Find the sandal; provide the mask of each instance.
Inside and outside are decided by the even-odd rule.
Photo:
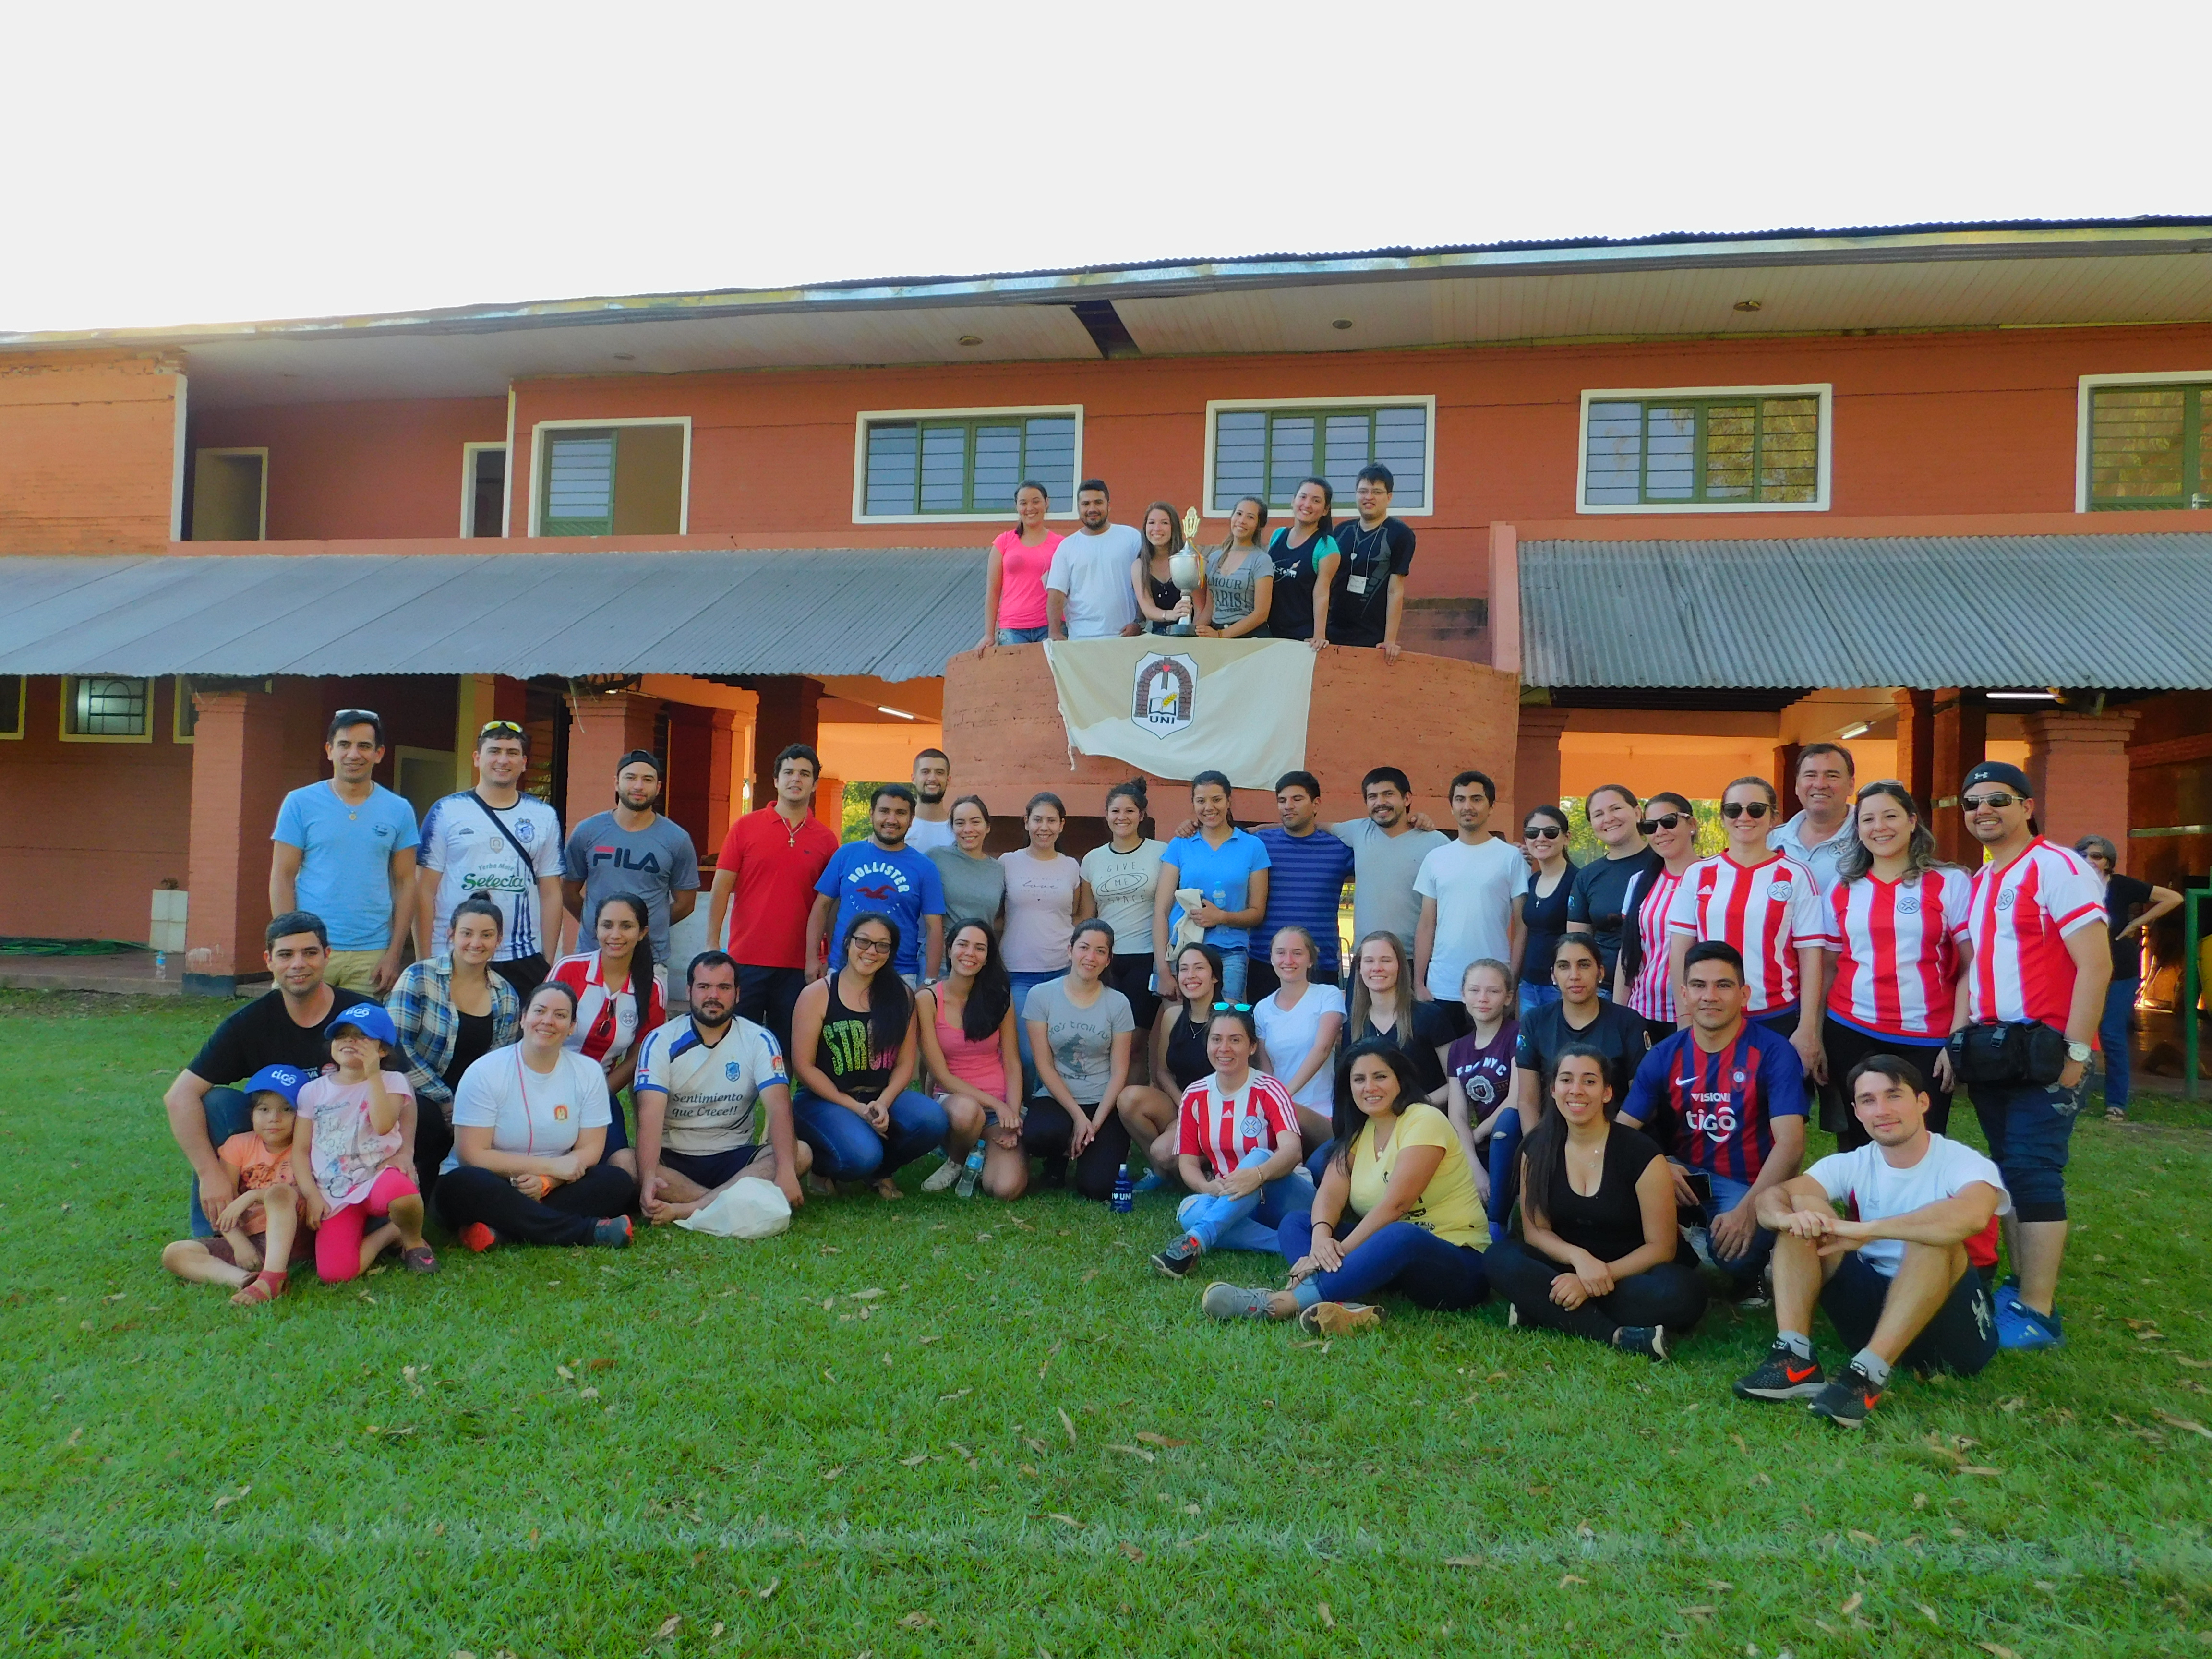
[[[872,1182],[872,1188],[878,1199],[885,1201],[902,1200],[905,1195],[894,1179],[886,1176]]]
[[[232,1305],[243,1307],[264,1304],[272,1301],[280,1294],[284,1285],[285,1274],[264,1272],[257,1275],[231,1297]]]
[[[439,1272],[439,1263],[434,1253],[428,1244],[402,1250],[402,1264],[411,1273],[424,1274]]]

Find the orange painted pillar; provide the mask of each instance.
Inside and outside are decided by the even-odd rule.
[[[1522,706],[1518,711],[1516,765],[1512,796],[1498,822],[1505,827],[1498,831],[1515,838],[1528,813],[1538,805],[1558,803],[1560,792],[1561,772],[1559,739],[1569,721],[1569,711],[1547,706]]]
[[[263,933],[270,919],[268,896],[271,832],[286,787],[279,759],[283,740],[283,696],[257,690],[226,690],[198,692],[192,758],[185,958],[181,981],[185,994],[226,997],[235,994],[239,980],[265,975]]]
[[[1943,860],[1972,867],[1981,863],[1980,849],[1966,830],[1957,801],[1964,775],[1985,757],[1987,736],[1987,698],[1983,691],[1969,688],[1942,688],[1933,692],[1930,708],[1933,733],[1929,790],[1934,832]]]
[[[2022,719],[2030,749],[2027,770],[2035,787],[2039,822],[2045,837],[2069,848],[2079,837],[2093,833],[2108,836],[2119,849],[2124,865],[2128,851],[2130,765],[2126,745],[2138,713],[2124,709],[2100,714],[2055,712],[2030,713]]]
[[[1899,689],[1892,693],[1897,713],[1896,739],[1897,772],[1924,813],[1930,812],[1935,750],[1933,712],[1934,693],[1922,690]]]
[[[580,691],[574,704],[568,758],[568,797],[563,823],[571,830],[591,817],[612,807],[618,759],[633,749],[653,749],[659,700],[631,691],[594,695]],[[664,770],[664,794],[667,779]]]

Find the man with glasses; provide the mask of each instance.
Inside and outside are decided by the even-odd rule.
[[[2017,767],[1986,760],[1969,771],[1960,793],[1967,830],[1984,848],[1985,864],[1972,874],[1967,911],[1967,957],[1958,984],[1951,1048],[1951,1068],[1968,1089],[1984,1137],[2014,1206],[2005,1228],[2008,1255],[2016,1277],[1996,1295],[1998,1339],[2006,1348],[2038,1349],[2059,1346],[2063,1334],[2054,1302],[2069,1228],[2063,1174],[2112,969],[2104,897],[2096,872],[2077,854],[2051,843],[2037,831],[2030,781]],[[2043,1073],[2061,1041],[2064,1058],[2053,1076]]]
[[[1802,809],[1770,833],[1766,845],[1785,854],[1812,870],[1824,896],[1838,881],[1838,860],[1856,838],[1854,811],[1855,761],[1850,751],[1837,743],[1820,742],[1806,746],[1799,756],[1796,774],[1796,791]]]
[[[1605,784],[1593,789],[1584,801],[1585,818],[1605,854],[1577,869],[1570,889],[1566,931],[1594,937],[1601,962],[1601,995],[1610,997],[1627,915],[1625,898],[1632,881],[1645,892],[1662,863],[1640,832],[1638,797],[1624,785]]]
[[[274,830],[268,899],[272,916],[307,911],[320,918],[327,928],[329,950],[322,968],[326,983],[363,996],[380,998],[398,979],[414,908],[418,833],[414,809],[404,798],[375,782],[372,775],[386,757],[381,717],[371,710],[346,708],[334,714],[326,731],[325,753],[334,768],[331,778],[291,791],[283,798]]]
[[[599,905],[611,894],[629,890],[646,899],[650,913],[649,933],[655,962],[669,962],[669,926],[687,918],[696,906],[700,882],[696,852],[688,831],[655,811],[664,778],[659,757],[648,750],[635,749],[617,762],[615,808],[586,819],[571,833],[566,849],[562,883],[564,908],[580,921],[579,949],[593,950]]]
[[[562,921],[562,853],[558,816],[549,804],[521,793],[519,785],[529,761],[525,728],[513,720],[494,720],[481,727],[474,754],[477,786],[439,799],[423,816],[415,935],[419,956],[434,960],[446,952],[447,921],[455,906],[473,893],[482,893],[499,906],[504,918],[501,941],[490,965],[526,1000],[550,972],[549,953],[559,938]]]

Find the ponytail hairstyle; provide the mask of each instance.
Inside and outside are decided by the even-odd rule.
[[[1317,521],[1317,533],[1323,536],[1333,535],[1333,488],[1326,478],[1316,476],[1310,476],[1301,481],[1297,488],[1302,489],[1307,484],[1318,485],[1323,495],[1323,509]]]
[[[1520,1153],[1525,1161],[1525,1180],[1521,1192],[1524,1211],[1540,1225],[1549,1225],[1544,1203],[1563,1166],[1568,1127],[1563,1115],[1556,1109],[1546,1110],[1541,1121],[1522,1141]],[[1553,1058],[1553,1077],[1546,1080],[1547,1090],[1554,1087],[1559,1065],[1571,1059],[1595,1061],[1608,1095],[1601,1111],[1608,1125],[1615,1119],[1619,1103],[1612,1065],[1599,1048],[1585,1042],[1564,1044]]]
[[[962,932],[973,929],[983,935],[987,958],[975,975],[963,1011],[962,1034],[971,1042],[984,1041],[998,1031],[1012,1005],[1010,975],[1005,966],[1000,941],[987,922],[971,919],[953,921],[948,932],[947,950]]]
[[[1209,1016],[1204,1023],[1205,1028],[1209,1033],[1212,1024],[1226,1019],[1240,1025],[1256,1049],[1259,1041],[1255,1019],[1249,1009],[1224,1006],[1209,1011]]]
[[[1151,817],[1148,798],[1148,786],[1146,778],[1139,775],[1109,787],[1105,796],[1104,809],[1109,811],[1116,799],[1126,799],[1133,804],[1139,813],[1139,834],[1141,839],[1145,826]]]
[[[875,970],[870,982],[869,1035],[872,1054],[896,1054],[903,1042],[913,1016],[913,994],[894,966],[903,935],[896,921],[884,913],[871,910],[857,915],[845,931],[843,958],[832,970],[833,975],[851,965],[851,937],[860,926],[871,922],[881,924],[890,935],[891,947],[882,967]]]
[[[1042,483],[1032,479],[1026,479],[1017,484],[1010,500],[1017,503],[1023,490],[1036,490],[1045,501],[1048,515],[1050,512],[1050,492]],[[1013,528],[1018,538],[1022,527],[1017,509],[1017,517]]]
[[[481,916],[491,920],[503,938],[506,917],[497,902],[483,890],[473,891],[456,904],[448,919],[449,939],[452,931],[464,915]]]
[[[1650,902],[1651,893],[1647,890],[1637,902],[1635,908],[1626,919],[1622,930],[1620,960],[1631,983],[1640,975],[1644,965],[1643,940],[1640,917],[1644,906]],[[1669,791],[1655,793],[1642,809],[1648,817],[1655,807],[1662,802],[1686,815],[1695,824],[1695,809],[1687,799],[1678,793]],[[1642,879],[1632,876],[1632,881]]]
[[[1904,877],[1911,878],[1942,865],[1936,839],[1910,790],[1898,780],[1872,781],[1857,791],[1852,806],[1853,836],[1837,860],[1837,878],[1844,885],[1865,878],[1872,872],[1873,854],[1856,836],[1856,809],[1872,797],[1885,797],[1898,803],[1914,821],[1909,838]]]
[[[631,990],[637,996],[640,1015],[643,1015],[653,981],[654,965],[650,930],[650,912],[647,902],[635,892],[625,890],[607,895],[601,902],[600,911],[611,903],[623,903],[631,909],[640,928],[640,936],[633,950],[630,971]]]
[[[1249,495],[1239,498],[1236,505],[1239,507],[1248,501],[1254,505],[1256,514],[1252,545],[1255,550],[1265,546],[1264,532],[1269,518],[1269,509],[1264,499],[1257,495]],[[1220,550],[1224,554],[1232,550],[1235,544],[1233,530],[1227,534]]]

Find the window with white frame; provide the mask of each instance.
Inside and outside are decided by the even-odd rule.
[[[1309,476],[1325,478],[1337,500],[1349,501],[1360,469],[1379,462],[1394,474],[1392,512],[1425,514],[1431,510],[1433,399],[1327,400],[1315,404],[1214,403],[1209,406],[1208,514],[1225,516],[1244,495],[1260,496],[1273,508],[1287,508],[1300,483]]]
[[[533,533],[547,537],[681,534],[686,524],[690,428],[688,420],[639,419],[605,422],[563,422],[540,423],[534,432],[538,475],[532,501]]]
[[[1012,513],[1014,493],[1024,482],[1039,483],[1046,491],[1049,514],[1072,514],[1080,459],[1080,409],[879,412],[860,416],[855,516],[859,520],[1001,517]]]
[[[2083,378],[2081,398],[2081,458],[2076,507],[2089,511],[2212,508],[2212,459],[2207,456],[2206,416],[2212,412],[2212,380],[2177,376],[2131,375]]]
[[[1578,507],[1583,511],[1711,510],[1826,507],[1828,492],[1830,387],[1796,386],[1584,392]]]
[[[68,741],[149,741],[154,682],[147,678],[90,676],[67,678],[64,681],[62,737]]]

